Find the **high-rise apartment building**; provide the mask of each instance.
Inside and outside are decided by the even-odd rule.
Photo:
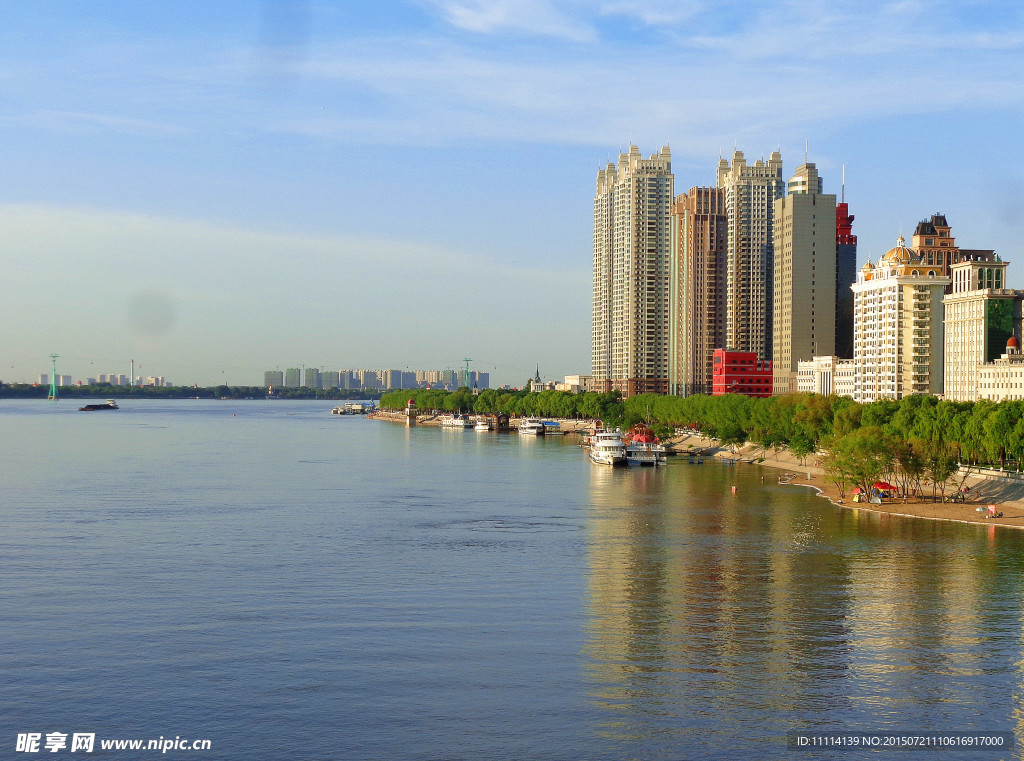
[[[945,296],[945,356],[944,393],[946,399],[954,401],[974,401],[979,398],[979,373],[983,365],[999,359],[1006,350],[1007,342],[1020,332],[1023,291],[1006,288],[1005,272],[1007,264],[994,257],[994,261],[968,261],[955,262],[950,265],[952,276],[952,292]]]
[[[815,164],[806,162],[800,166],[788,184],[788,194],[774,201],[773,247],[774,251],[772,356],[773,360],[773,394],[797,393],[797,362],[822,355],[831,356],[835,354],[836,320],[836,195],[823,193],[823,185]]]
[[[725,316],[727,216],[725,210],[724,192],[721,188],[695,187],[677,197],[672,208],[672,252],[670,272],[670,342],[669,393],[676,395],[708,394],[712,392],[714,351],[725,346]]]
[[[669,365],[669,287],[671,248],[670,213],[673,200],[673,181],[670,152],[667,146],[645,160],[636,146],[630,146],[629,152],[620,154],[618,162],[598,171],[594,204],[592,358],[593,374],[601,389],[617,389],[627,396],[647,392],[666,393],[668,389]]]
[[[774,202],[784,194],[785,183],[782,177],[782,160],[779,151],[773,152],[767,162],[760,160],[749,166],[740,150],[735,150],[731,164],[724,158],[719,161],[716,186],[724,191],[726,212],[728,216],[727,250],[726,337],[727,348],[756,353],[761,360],[771,360],[774,263],[773,240]]]
[[[301,368],[287,368],[284,377],[284,386],[289,387],[297,388],[301,386]]]
[[[318,368],[306,367],[304,373],[304,379],[303,386],[311,388],[321,388],[322,381],[321,378],[321,372]]]
[[[950,280],[941,276],[942,266],[935,263],[928,265],[925,258],[905,246],[905,239],[900,235],[897,245],[882,256],[876,266],[867,261],[853,286],[855,317],[854,341],[855,385],[853,397],[858,402],[870,402],[885,398],[898,399],[917,393],[940,394],[943,388],[943,293]]]
[[[284,385],[284,373],[279,370],[269,370],[264,372],[264,387],[279,387]]]
[[[857,236],[852,233],[853,215],[849,214],[848,205],[844,198],[836,207],[836,269],[835,292],[836,309],[835,318],[835,353],[839,358],[853,359],[853,341],[854,301],[851,286],[856,282],[857,272]]]

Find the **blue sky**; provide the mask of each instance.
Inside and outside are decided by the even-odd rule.
[[[538,366],[549,379],[590,370],[591,209],[596,171],[633,142],[645,155],[671,145],[677,193],[713,181],[717,159],[737,147],[751,160],[781,149],[787,178],[803,160],[805,140],[829,191],[838,193],[842,165],[862,261],[876,258],[930,213],[944,212],[964,248],[995,248],[1010,264],[1010,285],[1024,288],[1024,139],[1024,9],[1016,2],[704,2],[700,0],[471,0],[98,3],[0,0],[0,160],[0,261],[2,269],[0,380],[29,381],[48,371],[50,353],[62,355],[57,370],[77,378],[129,369],[181,383],[259,384],[264,369],[303,365],[336,368],[456,368],[466,356],[497,383],[521,384]]]

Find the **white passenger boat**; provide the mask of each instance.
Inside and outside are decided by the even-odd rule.
[[[533,435],[544,435],[545,431],[545,427],[542,420],[538,418],[524,418],[521,422],[518,429],[520,434]]]
[[[616,466],[626,464],[626,447],[620,430],[610,431],[598,431],[591,437],[590,446],[590,457],[594,463]]]
[[[488,431],[492,430],[491,422],[488,418],[484,417],[478,417],[474,426],[474,430],[479,431]]]
[[[656,466],[667,462],[667,449],[661,444],[648,426],[639,424],[629,430],[625,438],[626,446],[626,459],[628,464],[649,465]]]
[[[473,423],[466,414],[454,414],[452,415],[446,415],[441,417],[441,427],[464,429],[473,427]]]

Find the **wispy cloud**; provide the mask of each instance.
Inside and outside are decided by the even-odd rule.
[[[513,33],[523,33],[534,36],[551,37],[576,42],[593,42],[597,37],[592,25],[581,21],[578,15],[566,13],[558,7],[559,3],[548,0],[432,0],[432,4],[448,23],[459,29],[480,34]]]

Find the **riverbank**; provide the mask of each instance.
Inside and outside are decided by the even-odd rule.
[[[692,434],[674,437],[668,441],[681,455],[690,450],[699,450],[721,459],[731,459],[763,466],[783,473],[763,477],[764,482],[776,481],[781,484],[815,488],[820,495],[842,508],[867,511],[890,515],[1024,528],[1024,484],[997,479],[974,476],[968,478],[966,484],[970,489],[970,498],[963,503],[932,502],[929,498],[889,499],[880,504],[853,503],[851,494],[841,497],[838,487],[828,480],[823,469],[814,463],[813,455],[802,462],[787,451],[768,450],[765,454],[755,445],[748,445],[732,450],[707,437]],[[1004,517],[989,519],[976,508],[995,504]]]

